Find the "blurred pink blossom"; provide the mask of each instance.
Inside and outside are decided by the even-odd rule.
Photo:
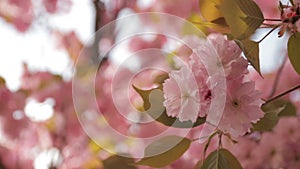
[[[0,1],[0,17],[2,17],[8,22],[13,24],[18,31],[23,32],[24,32],[29,29],[34,19],[34,15],[32,1],[30,0],[4,0]]]

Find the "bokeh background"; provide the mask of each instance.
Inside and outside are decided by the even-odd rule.
[[[160,12],[167,13],[187,19],[193,13],[199,13],[198,0],[70,0],[0,0],[0,74],[1,78],[0,85],[0,169],[27,169],[31,168],[40,169],[102,168],[104,164],[98,159],[104,159],[108,157],[107,152],[102,152],[100,147],[91,141],[81,128],[73,109],[71,87],[71,81],[74,74],[73,67],[76,60],[84,46],[100,51],[113,43],[112,38],[99,44],[90,40],[95,38],[94,33],[100,28],[108,23],[117,19],[134,13],[145,12]],[[266,75],[277,70],[286,55],[286,49],[287,35],[279,39],[277,37],[277,30],[260,44],[260,55],[262,72]],[[124,56],[134,50],[150,47],[160,47],[162,39],[137,38],[129,44],[109,56],[115,62],[124,60]],[[261,0],[256,0],[262,9],[266,9],[265,15],[276,16],[278,1],[272,0],[267,1]],[[254,41],[260,39],[269,29],[260,29],[253,37]],[[130,26],[125,24],[123,30],[130,29]],[[134,26],[141,26],[143,25],[129,23]]]

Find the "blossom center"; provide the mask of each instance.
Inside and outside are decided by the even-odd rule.
[[[185,100],[186,100],[190,97],[191,97],[190,93],[187,92],[183,94],[182,98]]]
[[[240,107],[240,103],[237,99],[233,99],[235,100],[232,100],[232,106],[235,108],[239,108]]]

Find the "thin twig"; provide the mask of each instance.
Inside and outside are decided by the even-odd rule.
[[[275,100],[286,95],[286,94],[290,94],[289,93],[294,91],[300,88],[300,85],[297,86],[292,88],[274,97],[268,100],[263,104],[265,104]]]
[[[205,145],[203,152],[203,153],[201,162],[202,166],[205,160],[207,150],[210,144],[212,139],[215,135],[219,133],[219,131],[216,131],[210,135],[206,144]]]
[[[284,67],[287,60],[287,56],[286,55],[282,64],[278,70],[276,75],[275,78],[273,85],[272,90],[269,95],[268,98],[272,98],[270,97],[274,96],[275,93],[277,88],[281,73]]]

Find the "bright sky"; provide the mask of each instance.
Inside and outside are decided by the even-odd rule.
[[[46,29],[36,24],[27,32],[25,34],[17,32],[12,26],[8,24],[2,19],[0,19],[0,41],[1,51],[0,60],[1,58],[0,67],[0,75],[6,79],[8,86],[11,90],[17,90],[20,84],[20,77],[22,74],[22,65],[24,62],[28,64],[30,70],[48,70],[56,74],[60,74],[67,78],[70,77],[71,73],[69,58],[66,51],[57,48],[55,38],[48,33]],[[66,14],[56,14],[50,17],[48,21],[49,25],[57,28],[62,31],[69,32],[67,31],[75,30],[77,34],[82,41],[86,41],[93,33],[94,11],[91,0],[72,0],[73,4],[70,12]]]

